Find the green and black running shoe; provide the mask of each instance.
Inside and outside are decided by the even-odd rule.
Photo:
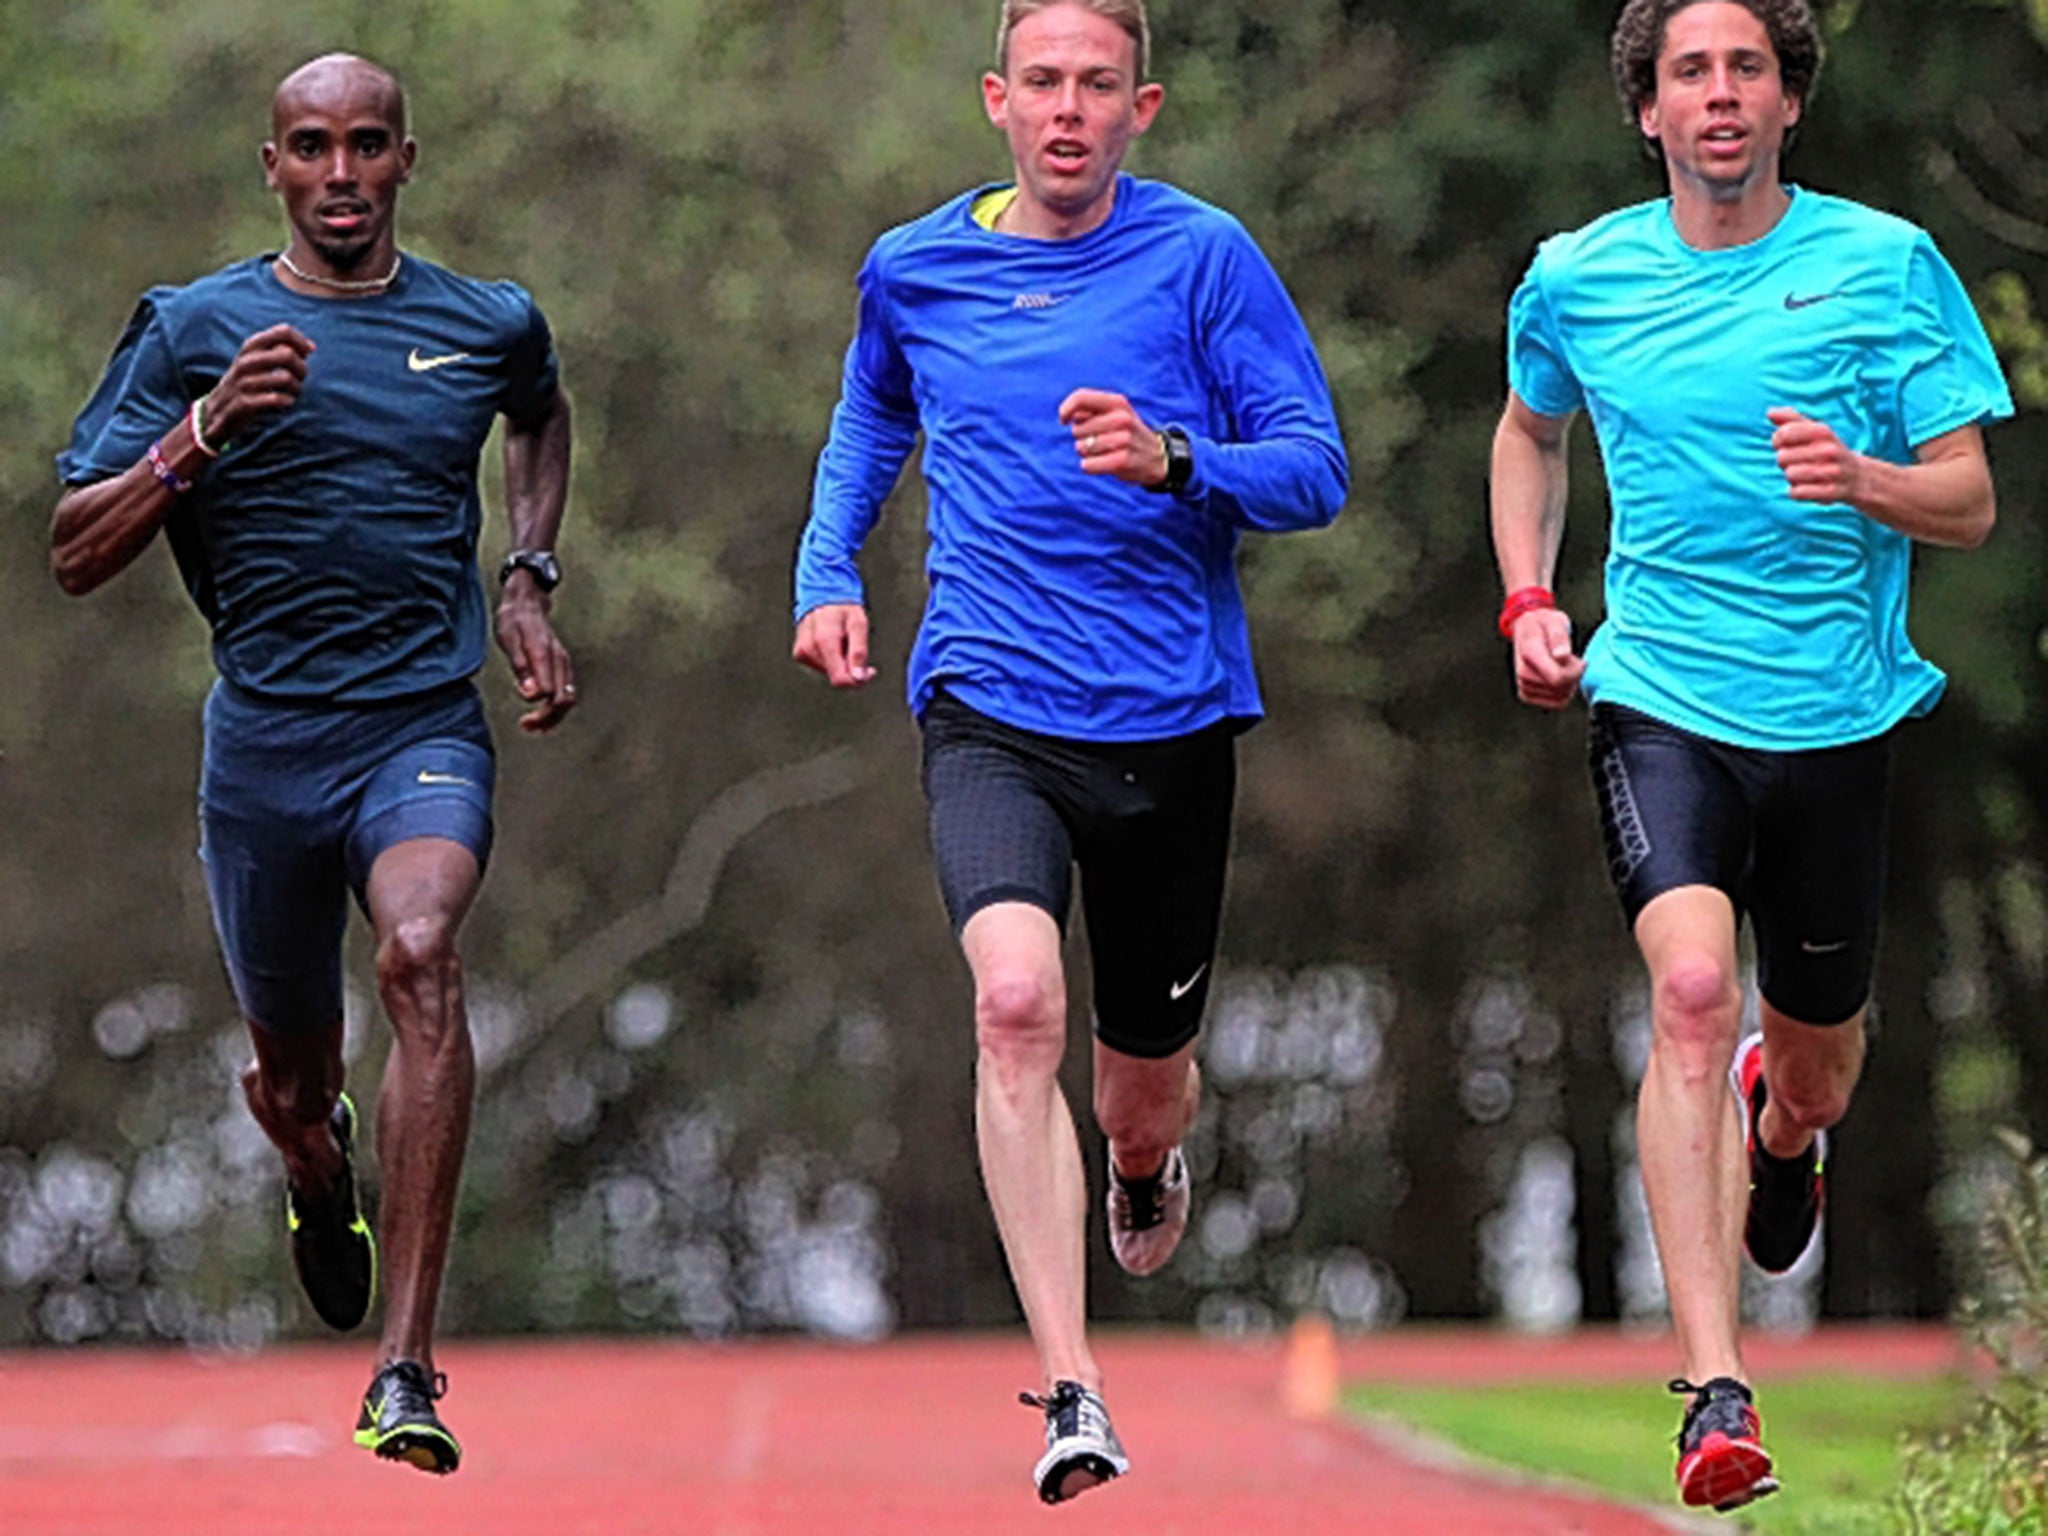
[[[316,1199],[287,1186],[286,1211],[292,1260],[304,1292],[317,1315],[335,1330],[351,1330],[366,1317],[375,1289],[376,1255],[374,1239],[359,1207],[352,1157],[357,1111],[345,1092],[337,1097],[330,1123],[342,1155],[342,1171],[329,1193]]]
[[[438,1417],[433,1404],[446,1393],[446,1375],[436,1372],[431,1378],[419,1363],[403,1359],[387,1363],[378,1370],[365,1394],[354,1433],[355,1442],[384,1459],[403,1461],[424,1471],[442,1475],[456,1471],[462,1458],[459,1443]]]

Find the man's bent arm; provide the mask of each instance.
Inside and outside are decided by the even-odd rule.
[[[1276,272],[1248,236],[1221,243],[1203,277],[1198,302],[1208,332],[1207,363],[1231,411],[1240,441],[1217,442],[1190,431],[1194,472],[1181,496],[1191,501],[1211,500],[1239,527],[1272,532],[1322,527],[1338,516],[1348,493],[1348,461],[1325,377],[1307,330]]]
[[[1932,438],[1915,449],[1916,463],[1907,467],[1876,459],[1862,458],[1849,502],[1866,516],[1918,541],[1965,550],[1980,546],[1991,532],[1996,516],[1995,490],[1980,428],[1972,425]]]
[[[1572,416],[1550,417],[1535,412],[1511,392],[1494,439],[1490,485],[1490,511],[1493,542],[1504,590],[1510,593],[1529,587],[1551,587],[1562,539],[1568,486],[1567,439]]]
[[[1267,532],[1295,531],[1325,527],[1340,513],[1348,493],[1348,459],[1333,424],[1327,432],[1312,426],[1246,443],[1220,443],[1190,434],[1195,470],[1185,494],[1194,499],[1205,494],[1220,499],[1240,527]]]
[[[57,503],[52,516],[50,564],[52,574],[66,593],[76,596],[88,594],[127,567],[151,541],[172,510],[177,495],[145,458],[109,479],[66,489]],[[159,441],[165,468],[189,481],[202,471],[207,460],[192,440],[187,419],[181,419]]]

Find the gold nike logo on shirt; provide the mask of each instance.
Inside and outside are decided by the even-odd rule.
[[[414,347],[408,355],[407,364],[409,370],[416,373],[423,373],[453,363],[469,359],[472,355],[464,351],[430,357],[423,357],[418,347]]]

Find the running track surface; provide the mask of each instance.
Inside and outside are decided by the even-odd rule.
[[[705,1347],[662,1341],[449,1342],[442,1354],[454,1387],[442,1408],[468,1452],[462,1471],[444,1480],[375,1460],[348,1440],[371,1354],[363,1345],[296,1346],[235,1358],[165,1350],[40,1351],[0,1356],[0,1529],[7,1536],[270,1536],[589,1532],[708,1536],[1093,1536],[1354,1536],[1668,1536],[1680,1513],[1634,1510],[1417,1457],[1368,1427],[1291,1418],[1282,1408],[1283,1344],[1231,1345],[1179,1335],[1110,1333],[1098,1346],[1118,1427],[1135,1461],[1132,1476],[1055,1510],[1039,1505],[1027,1482],[1042,1422],[1015,1401],[1031,1380],[1031,1355],[1021,1336],[923,1337],[856,1349],[784,1341]],[[1478,1381],[1588,1374],[1644,1379],[1650,1406],[1671,1363],[1668,1343],[1593,1332],[1548,1341],[1409,1329],[1339,1345],[1345,1379]],[[1956,1347],[1941,1329],[1829,1330],[1800,1342],[1753,1346],[1749,1362],[1760,1379],[1812,1369],[1928,1375],[1957,1367]]]

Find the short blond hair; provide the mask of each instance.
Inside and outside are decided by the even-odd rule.
[[[996,42],[997,73],[1007,76],[1007,50],[1012,31],[1024,18],[1059,4],[1072,4],[1114,22],[1132,39],[1136,50],[1136,76],[1139,83],[1146,78],[1149,62],[1149,29],[1143,0],[1003,0]]]

